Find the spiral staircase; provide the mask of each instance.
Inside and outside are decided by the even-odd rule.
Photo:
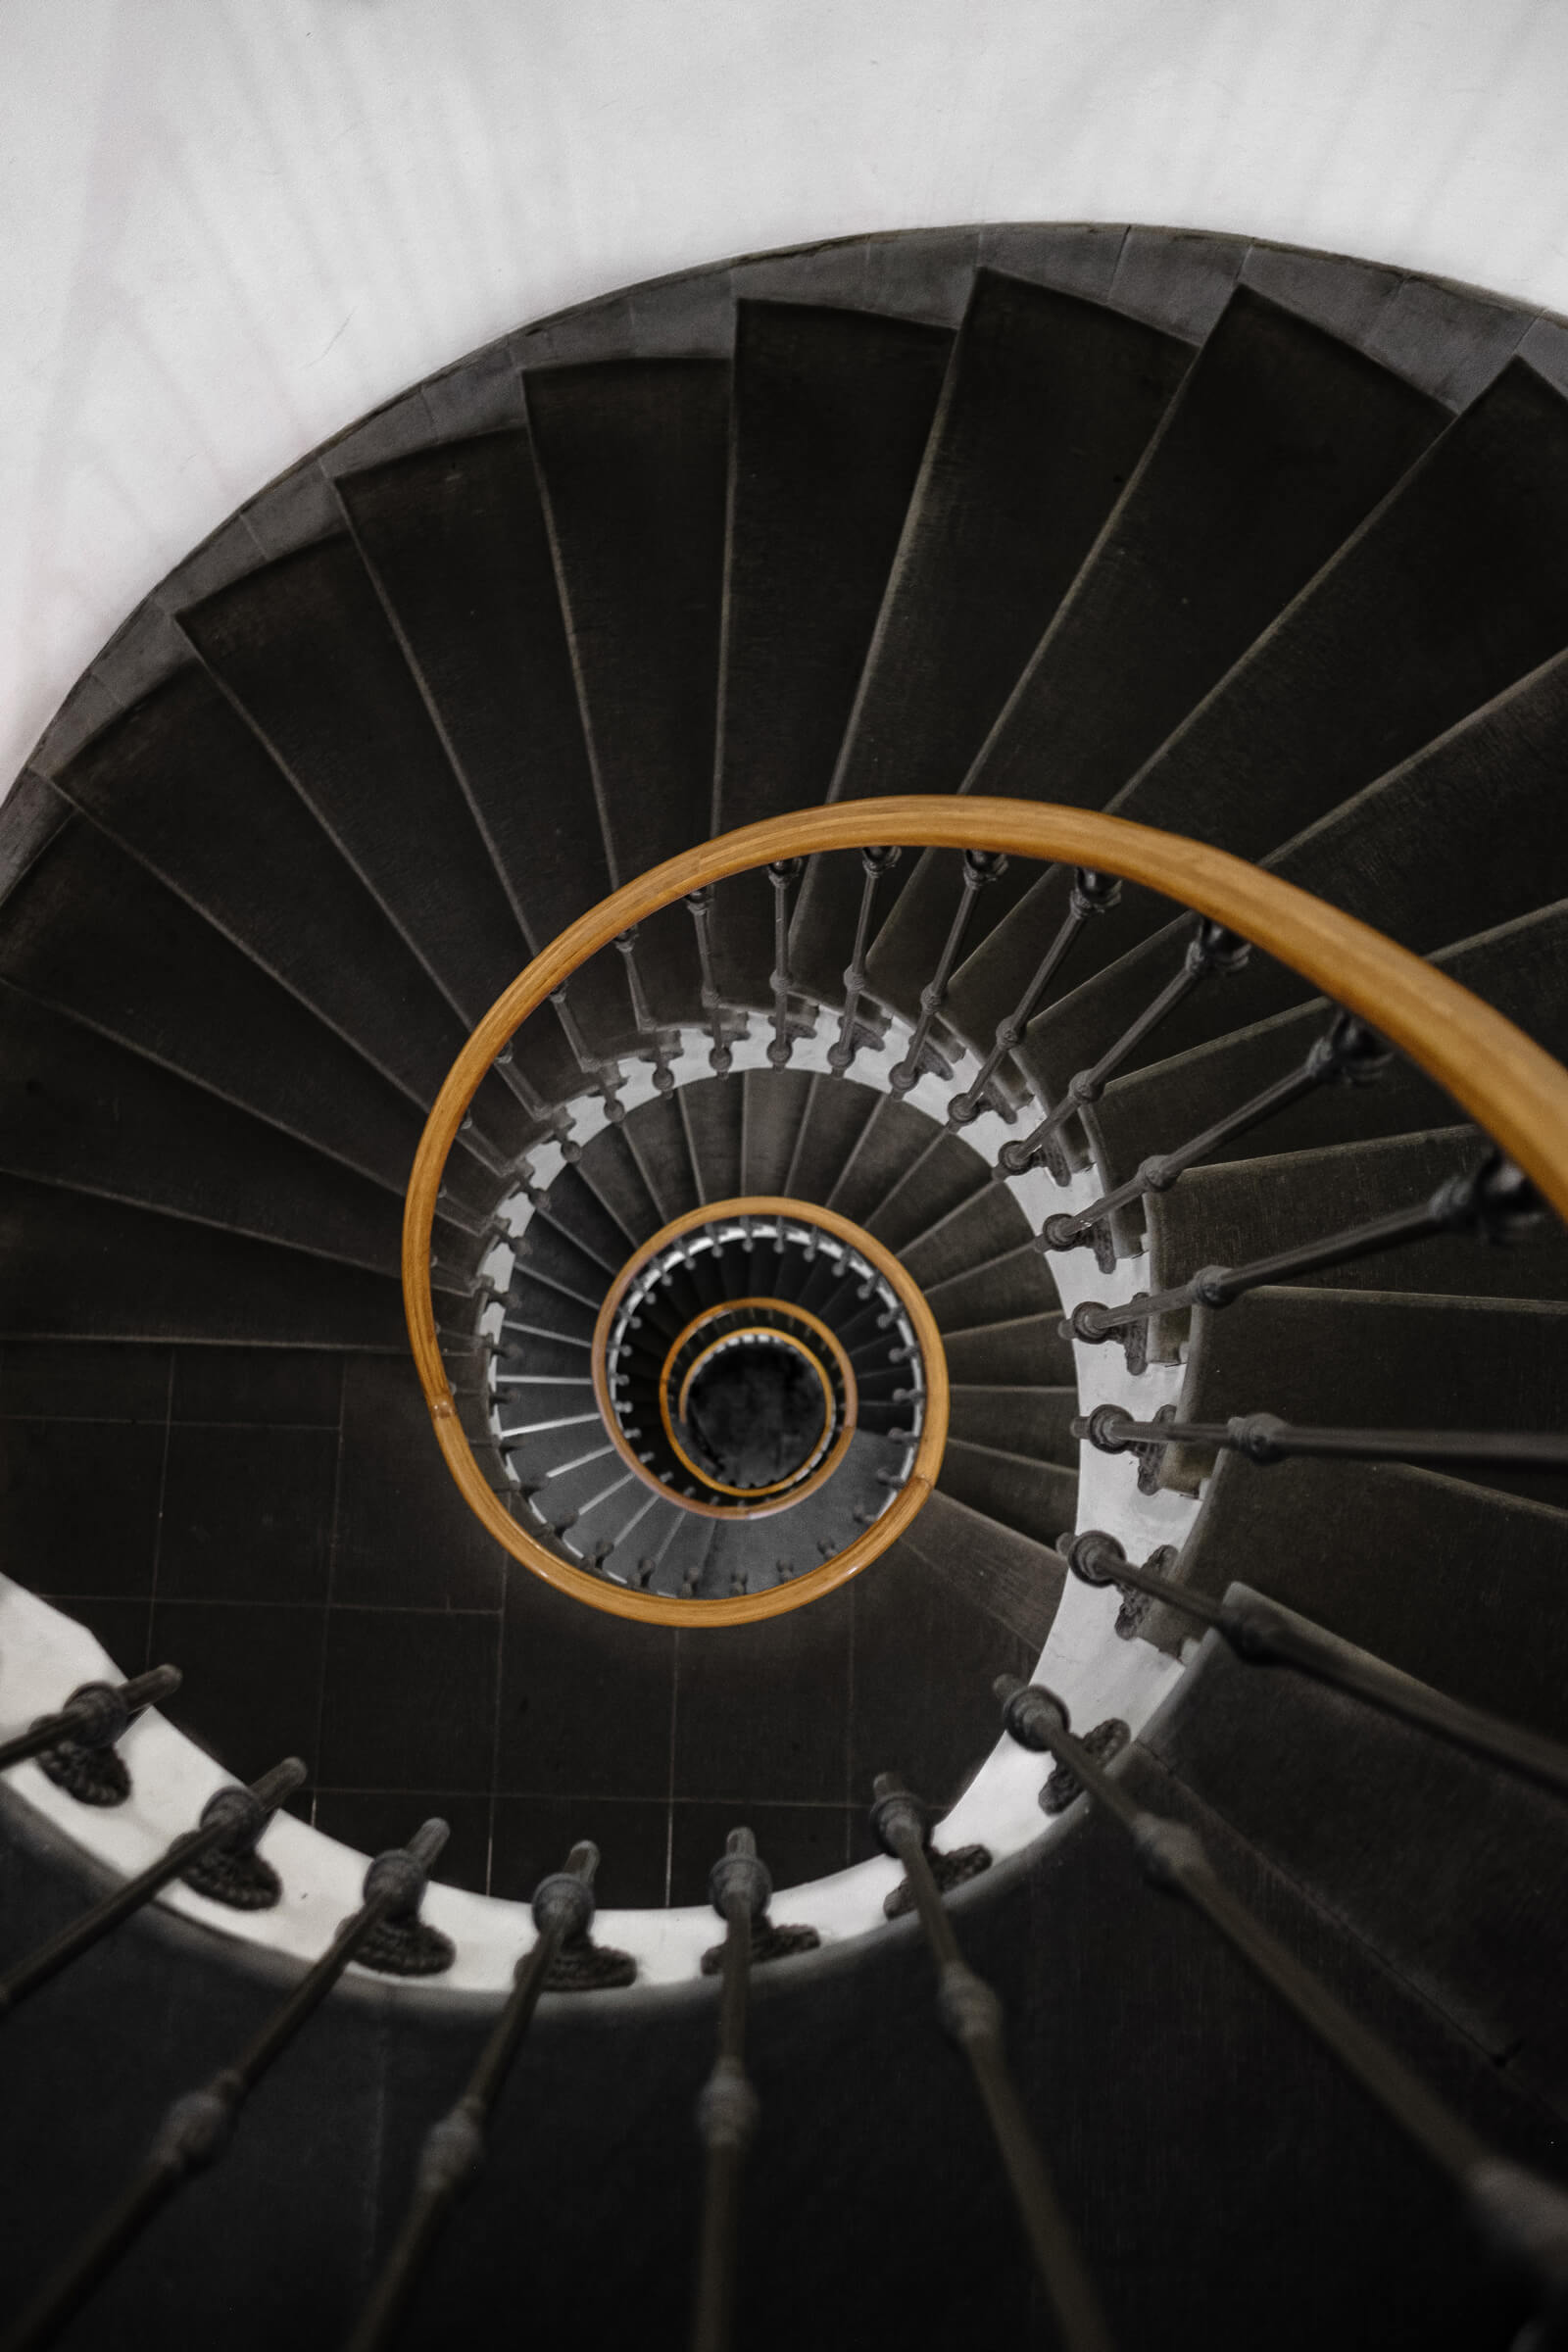
[[[708,1868],[742,1823],[772,1871],[775,1941],[754,1935],[747,2071],[760,2101],[733,2258],[734,2342],[1546,2345],[1568,2311],[1561,1960],[1568,1642],[1568,1286],[1546,1076],[1447,981],[1568,1057],[1568,331],[1483,295],[1329,257],[1163,231],[1022,227],[860,241],[696,271],[527,329],[418,387],[274,483],[166,580],[80,682],[0,812],[0,1391],[7,1462],[0,1737],[95,1680],[181,1666],[158,1712],[83,1735],[7,1775],[3,1974],[157,1855],[220,1788],[298,1750],[311,1777],[213,1822],[223,1872],[172,1885],[6,2019],[5,2313],[20,2314],[115,2199],[169,2101],[256,2033],[330,1941],[371,1855],[438,1814],[453,1826],[375,1883],[397,1917],[257,2088],[231,2145],[28,2342],[343,2344],[397,2238],[428,2127],[458,2096],[521,1953],[564,1935],[486,2151],[383,2340],[440,2346],[509,2329],[686,2342],[705,2177],[692,2112],[716,2030]],[[1006,2061],[1104,2323],[1073,2321],[1015,2213],[1016,2152],[938,2026],[924,1924],[1000,1995]],[[593,1905],[531,1892],[581,1838],[602,1849]],[[902,1916],[930,1867],[953,1928]]]

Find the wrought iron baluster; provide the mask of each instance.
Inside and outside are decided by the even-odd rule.
[[[1200,1269],[1183,1285],[1113,1306],[1083,1300],[1063,1325],[1064,1336],[1098,1344],[1166,1312],[1188,1310],[1199,1305],[1218,1310],[1258,1286],[1288,1281],[1444,1233],[1470,1234],[1491,1245],[1518,1242],[1544,1221],[1546,1209],[1531,1180],[1495,1151],[1477,1169],[1445,1181],[1425,1201],[1309,1243],[1300,1244],[1237,1268],[1210,1266]]]
[[[1069,898],[1069,906],[1055,937],[1013,1010],[997,1028],[995,1039],[970,1088],[956,1096],[947,1110],[949,1123],[957,1128],[972,1122],[984,1105],[986,1090],[1000,1065],[1021,1040],[1045,991],[1060,969],[1082,928],[1093,913],[1110,911],[1119,902],[1122,886],[1118,879],[1082,868],[1076,870]]]
[[[1051,1754],[1075,1775],[1090,1798],[1129,1836],[1146,1876],[1159,1891],[1179,1896],[1196,1909],[1455,2188],[1469,2217],[1494,2251],[1530,2281],[1544,2315],[1559,2323],[1568,2307],[1568,2192],[1531,2169],[1495,2155],[1374,2031],[1366,2026],[1261,1923],[1216,1875],[1200,1839],[1188,1826],[1143,1808],[1071,1733],[1066,1706],[1052,1691],[1009,1676],[995,1685],[1008,1734],[1025,1748]]]
[[[1097,2295],[1083,2264],[1006,2062],[1003,2043],[1001,2003],[993,1990],[964,1961],[926,1851],[927,1818],[921,1804],[892,1774],[878,1776],[871,1821],[879,1840],[902,1864],[938,1975],[938,2007],[943,2024],[970,2065],[1041,2280],[1052,2305],[1066,2352],[1110,2352],[1111,2339]]]
[[[609,1121],[616,1124],[625,1114],[617,1091],[623,1076],[619,1064],[612,1059],[601,1059],[593,1054],[569,1002],[566,983],[563,984],[550,995],[550,1003],[555,1007],[569,1049],[586,1082],[600,1092]]]
[[[1091,1067],[1074,1075],[1059,1102],[1026,1138],[1007,1143],[999,1154],[999,1164],[1005,1174],[1022,1174],[1045,1156],[1054,1139],[1073,1116],[1100,1098],[1110,1080],[1136,1050],[1207,976],[1241,969],[1250,955],[1250,945],[1217,923],[1202,919],[1186,951],[1181,969]]]
[[[904,1095],[914,1087],[922,1073],[923,1058],[932,1027],[946,1000],[949,983],[970,923],[980,891],[1004,873],[1007,861],[1004,853],[970,850],[963,852],[961,896],[930,982],[921,991],[919,1015],[906,1055],[889,1073],[889,1086],[895,1094]]]
[[[389,1922],[414,1920],[422,1899],[429,1870],[448,1839],[447,1824],[431,1819],[416,1832],[408,1846],[377,1856],[366,1875],[362,1907],[338,1930],[330,1945],[230,2065],[171,2104],[140,2168],[3,2338],[4,2352],[35,2352],[53,2338],[188,2177],[215,2164],[225,2152],[246,2097],[318,2006],[349,1964]]]
[[[732,2330],[741,2178],[746,2154],[759,2123],[758,2098],[745,2070],[745,2045],[754,1922],[765,1915],[772,1889],[768,1871],[758,1857],[754,1834],[744,1829],[729,1834],[725,1853],[710,1873],[710,1899],[726,1926],[721,1964],[721,1993],[717,2056],[697,2103],[698,2131],[706,2155],[705,2198],[699,2249],[693,2333],[694,2352],[727,2352]]]
[[[770,981],[773,994],[772,1039],[767,1049],[767,1062],[781,1069],[789,1064],[796,1036],[808,1034],[814,1024],[798,1022],[790,1013],[789,927],[788,893],[803,871],[804,860],[798,858],[771,863],[766,869],[773,896],[774,956]]]
[[[1360,1654],[1298,1614],[1250,1592],[1242,1600],[1215,1600],[1163,1574],[1150,1562],[1134,1566],[1116,1538],[1099,1530],[1061,1538],[1057,1546],[1073,1574],[1086,1584],[1147,1594],[1215,1629],[1243,1661],[1295,1669],[1561,1793],[1568,1794],[1568,1746],[1458,1700],[1376,1659]]]
[[[616,938],[615,946],[622,958],[636,1032],[640,1039],[648,1039],[654,1070],[654,1085],[659,1094],[668,1094],[675,1085],[667,1034],[655,1020],[636,961],[637,927],[633,926]]]
[[[296,1757],[284,1760],[248,1788],[237,1784],[219,1788],[204,1806],[198,1827],[175,1838],[156,1861],[0,1975],[0,2016],[4,2016],[151,1900],[165,1886],[218,1853],[237,1854],[251,1851],[278,1806],[307,1780],[306,1765]]]
[[[894,870],[902,854],[897,846],[863,849],[860,854],[862,886],[852,958],[844,973],[846,1000],[838,1037],[828,1054],[829,1069],[836,1075],[845,1075],[862,1045],[871,1041],[857,1019],[864,991],[873,907],[881,876]]]
[[[1064,1250],[1089,1242],[1097,1225],[1147,1193],[1168,1190],[1188,1169],[1224,1145],[1240,1138],[1325,1084],[1369,1084],[1382,1076],[1394,1056],[1369,1029],[1349,1015],[1341,1012],[1297,1068],[1175,1150],[1147,1158],[1133,1176],[1078,1212],[1057,1212],[1047,1218],[1037,1244],[1042,1250]]]
[[[1102,1405],[1070,1424],[1074,1435],[1110,1453],[1169,1444],[1239,1452],[1260,1467],[1295,1456],[1558,1470],[1568,1469],[1568,1436],[1546,1433],[1381,1429],[1357,1430],[1297,1426],[1264,1411],[1232,1417],[1224,1423],[1140,1422],[1116,1405]]]
[[[65,1741],[85,1749],[111,1749],[118,1743],[135,1715],[176,1693],[183,1677],[172,1665],[164,1665],[117,1685],[94,1681],[79,1686],[57,1713],[37,1719],[27,1730],[0,1743],[0,1772]]]
[[[512,1990],[459,2101],[429,2130],[421,2149],[413,2196],[396,2237],[347,2345],[346,2352],[378,2352],[391,2336],[450,2213],[485,2164],[487,2129],[562,1945],[568,1936],[586,1934],[595,1912],[592,1883],[600,1859],[597,1846],[586,1840],[573,1846],[563,1871],[544,1878],[531,1900],[537,1940],[516,1964]]]
[[[695,927],[701,973],[700,1003],[708,1020],[710,1036],[710,1066],[716,1075],[727,1075],[734,1063],[729,1031],[725,1021],[722,1001],[716,984],[711,946],[711,914],[715,885],[708,884],[687,896],[686,900]]]

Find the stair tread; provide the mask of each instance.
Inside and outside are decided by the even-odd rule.
[[[1401,482],[1109,805],[1120,817],[1184,833],[1247,858],[1263,857],[1491,701],[1568,646],[1568,402],[1522,361],[1514,361],[1405,475]],[[1107,959],[1167,919],[1168,902],[1129,889],[1114,921],[1090,932],[1077,970]],[[1034,903],[1047,936],[1065,906],[1065,880],[1049,877]]]
[[[1032,1229],[1019,1201],[1006,1186],[994,1183],[972,1195],[900,1253],[900,1261],[916,1285],[929,1292],[1032,1242]]]
[[[929,1285],[926,1299],[944,1336],[982,1325],[1018,1319],[1031,1314],[1060,1313],[1053,1277],[1031,1243],[1024,1243],[1008,1251]]]
[[[964,1383],[953,1385],[950,1400],[950,1434],[952,1439],[1078,1471],[1078,1445],[1069,1428],[1080,1408],[1076,1386],[1035,1387]]]
[[[1555,658],[1262,860],[1266,868],[1425,956],[1568,896],[1568,837],[1558,811],[1560,770],[1568,738],[1568,655]],[[1032,1022],[1019,1058],[1047,1101],[1057,1101],[1067,1082],[1135,1017],[1176,971],[1191,929],[1181,917],[1098,972]],[[1244,969],[1206,981],[1125,1065],[1130,1070],[1301,1002],[1309,989],[1290,968],[1255,951]],[[978,971],[963,1003],[970,1016],[983,1018],[1002,971]]]
[[[945,330],[887,316],[815,306],[744,301],[737,304],[720,711],[713,828],[719,832],[825,800],[934,415],[954,337]],[[771,963],[770,894],[765,882],[736,879],[720,892],[713,921],[720,973],[731,1001],[766,1004]]]
[[[299,790],[470,1026],[520,968],[528,950],[463,790],[353,541],[341,533],[278,560],[181,612],[179,622],[205,663],[246,712]]]
[[[937,1482],[938,1492],[1052,1549],[1060,1536],[1076,1526],[1077,1470],[962,1439],[950,1437]]]
[[[1193,356],[1192,346],[1095,302],[981,269],[962,326],[830,791],[833,800],[956,790],[1140,458]],[[791,945],[806,987],[831,1001],[848,955],[859,886],[856,860],[817,860],[805,881]]]
[[[1185,376],[1143,459],[964,780],[965,791],[1097,808],[1126,783],[1363,520],[1448,420],[1448,412],[1357,349],[1244,285],[1239,287]],[[940,877],[956,863],[951,854],[928,854],[932,869],[908,885],[871,958],[882,999],[906,1010],[918,997],[920,914],[934,924]],[[1026,865],[981,902],[976,933],[994,928],[1033,876]]]
[[[950,1379],[955,1383],[1009,1383],[1049,1387],[1073,1384],[1076,1374],[1072,1344],[1060,1336],[1061,1312],[1056,1302],[1043,1313],[1010,1318],[942,1334]]]
[[[1067,1570],[1057,1552],[936,1489],[902,1540],[933,1570],[951,1579],[961,1591],[964,1599],[1023,1642],[1032,1654],[1043,1648],[1055,1615]]]

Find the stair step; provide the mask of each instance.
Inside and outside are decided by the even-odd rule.
[[[1400,1464],[1293,1459],[1261,1472],[1238,1455],[1218,1461],[1174,1574],[1200,1593],[1217,1598],[1238,1579],[1454,1697],[1559,1739],[1568,1738],[1568,1631],[1560,1601],[1568,1511],[1442,1473]],[[1159,1603],[1140,1631],[1172,1648],[1195,1633],[1194,1621]]]
[[[813,1083],[811,1075],[802,1069],[748,1069],[743,1075],[743,1104],[742,1192],[756,1196],[783,1195]]]
[[[1072,1344],[1060,1336],[1061,1310],[1054,1302],[1048,1311],[943,1333],[943,1346],[951,1382],[974,1385],[992,1382],[1048,1387],[1071,1385],[1077,1377]]]
[[[742,1075],[732,1074],[699,1081],[680,1089],[676,1100],[685,1122],[701,1200],[706,1203],[738,1198],[742,1191],[742,1152],[745,1096]]]
[[[899,318],[830,308],[744,300],[737,304],[718,761],[712,829],[717,833],[825,800],[936,408],[953,341],[950,332]],[[770,1004],[772,898],[765,880],[736,877],[719,892],[713,930],[721,986],[733,1003]]]
[[[620,1126],[602,1128],[585,1146],[573,1171],[578,1184],[590,1189],[626,1237],[626,1253],[659,1229],[664,1218]]]
[[[1550,1432],[1568,1422],[1568,1305],[1543,1301],[1268,1286],[1248,1294],[1221,1311],[1196,1310],[1178,1418],[1205,1424],[1259,1410],[1301,1425],[1346,1428]],[[1568,1500],[1568,1474],[1489,1467],[1474,1474],[1477,1484],[1556,1503]],[[1187,1449],[1170,1448],[1165,1455],[1166,1482],[1191,1487],[1205,1465]],[[1251,1466],[1262,1481],[1274,1470]]]
[[[1076,1477],[1078,1466],[1078,1445],[1069,1427],[1080,1408],[1076,1387],[987,1386],[967,1384],[954,1387],[951,1394],[950,1435],[956,1440],[1070,1469]]]
[[[400,1267],[402,1205],[395,1191],[324,1156],[304,1143],[72,1019],[0,984],[0,1163],[9,1173],[164,1211],[358,1264],[396,1278]],[[450,1252],[466,1239],[443,1219],[438,1245]]]
[[[964,790],[1098,808],[1128,781],[1362,521],[1448,421],[1448,412],[1351,346],[1245,286],[1238,288],[1185,377],[1141,463],[964,781]],[[942,876],[954,873],[954,855],[938,852],[903,895],[895,921],[877,942],[871,972],[881,1000],[908,1010],[923,983],[917,951],[941,919]],[[1038,870],[1024,862],[981,899],[974,944],[1008,912]]]
[[[1248,858],[1263,858],[1568,646],[1568,403],[1525,364],[1515,360],[1457,420],[1110,805],[1119,816],[1195,837]],[[1092,926],[1073,968],[1080,979],[1166,922],[1170,905],[1150,892],[1128,890],[1112,922]],[[1064,909],[1068,876],[1047,877],[1030,902],[1041,936],[1048,939]]]
[[[692,1159],[691,1144],[677,1095],[654,1098],[629,1112],[618,1130],[658,1213],[654,1230],[701,1204]]]
[[[1250,1666],[1216,1641],[1198,1663],[1190,1695],[1144,1735],[1150,1750],[1313,1903],[1325,1911],[1521,2088],[1562,2109],[1568,2098],[1568,2055],[1558,1990],[1539,1955],[1552,1948],[1568,1897],[1560,1798],[1304,1676]]]
[[[523,379],[613,883],[622,885],[710,835],[723,578],[729,394],[727,364],[669,358],[530,370]],[[638,965],[658,1018],[696,1018],[700,979],[689,913],[679,906],[640,927]]]
[[[1114,1081],[1086,1119],[1101,1169],[1121,1182],[1152,1152],[1167,1150],[1199,1133],[1298,1065],[1330,1018],[1326,1001],[1318,999]],[[1560,902],[1432,956],[1431,962],[1517,1024],[1554,1055],[1568,1050],[1568,902]],[[1212,1162],[1276,1154],[1452,1124],[1456,1108],[1446,1093],[1407,1062],[1396,1062],[1379,1080],[1363,1087],[1323,1087],[1214,1154]]]
[[[968,1145],[949,1133],[928,1127],[928,1140],[920,1152],[910,1155],[864,1220],[867,1230],[897,1253],[910,1246],[961,1204],[994,1184],[994,1171],[986,1160]]]
[[[0,1178],[0,1323],[9,1339],[58,1337],[407,1349],[401,1288],[389,1278],[263,1242],[121,1203],[55,1189],[6,1174]]]
[[[1194,1169],[1167,1193],[1150,1198],[1151,1293],[1178,1287],[1204,1265],[1240,1266],[1424,1201],[1447,1178],[1474,1170],[1488,1150],[1478,1129],[1461,1126],[1348,1144],[1261,1160],[1236,1160]],[[1538,1232],[1501,1248],[1465,1235],[1440,1235],[1291,1280],[1308,1285],[1455,1295],[1568,1299],[1568,1238],[1549,1216]]]
[[[1426,956],[1568,895],[1568,835],[1558,819],[1556,791],[1568,741],[1568,655],[1553,660],[1263,860],[1268,869]],[[1175,973],[1191,933],[1190,919],[1181,917],[1095,975],[1032,1022],[1020,1058],[1048,1102],[1057,1101],[1073,1074],[1091,1063]],[[1302,1002],[1307,985],[1282,964],[1256,951],[1243,969],[1206,981],[1152,1036],[1127,1066],[1129,1070]],[[968,1017],[983,1018],[995,976],[977,972],[964,1000]]]
[[[920,1288],[929,1292],[1032,1242],[1032,1228],[1018,1200],[1004,1185],[993,1184],[971,1196],[899,1254],[903,1266]]]
[[[938,1478],[938,1492],[1053,1549],[1060,1536],[1076,1527],[1078,1478],[1076,1470],[965,1440],[950,1438]]]
[[[520,968],[529,952],[466,799],[353,541],[341,533],[272,563],[179,614],[180,624],[206,664],[250,719],[306,800],[444,990],[457,1014],[471,1027]]]
[[[833,799],[956,791],[1136,466],[1192,358],[1191,346],[1097,303],[983,269],[977,273],[832,786]],[[835,1002],[853,938],[859,884],[858,860],[816,860],[804,883],[791,951],[807,990]]]
[[[806,1113],[797,1135],[795,1149],[782,1190],[790,1197],[808,1203],[826,1204],[863,1129],[875,1115],[882,1097],[850,1078],[817,1074],[812,1078]]]
[[[985,1166],[965,1144],[943,1136],[926,1114],[892,1095],[881,1095],[846,1157],[825,1205],[866,1227],[906,1171],[934,1141],[956,1155]]]
[[[1061,1311],[1054,1284],[1033,1243],[1027,1243],[926,1287],[927,1301],[944,1336],[983,1325]]]
[[[553,1226],[562,1230],[605,1271],[616,1272],[636,1246],[579,1164],[565,1167],[552,1184],[541,1211],[532,1218],[522,1240],[523,1250],[531,1251],[533,1235],[541,1214]],[[598,1170],[601,1160],[596,1152],[593,1166]]]
[[[517,1254],[516,1273],[554,1284],[598,1303],[609,1290],[613,1272],[584,1241],[578,1239],[564,1223],[557,1223],[548,1211],[531,1218]]]
[[[55,779],[64,796],[320,1015],[425,1108],[431,1102],[464,1042],[464,1027],[428,974],[268,753],[199,664],[190,662],[94,739]]]
[[[933,1492],[902,1541],[932,1569],[951,1578],[970,1602],[1022,1643],[1033,1657],[1043,1648],[1055,1616],[1067,1571],[1059,1553],[938,1490]]]
[[[399,1191],[404,1190],[422,1123],[408,1099],[213,927],[96,829],[76,818],[57,834],[10,892],[0,949],[0,979],[224,1097]]]

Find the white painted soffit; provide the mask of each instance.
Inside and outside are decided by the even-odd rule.
[[[401,388],[516,323],[614,287],[729,255],[868,230],[1012,220],[1128,220],[1227,229],[1395,261],[1568,311],[1568,148],[1561,139],[1568,12],[1555,0],[0,0],[0,778],[11,778],[69,686],[147,589],[234,508],[297,457]]]

